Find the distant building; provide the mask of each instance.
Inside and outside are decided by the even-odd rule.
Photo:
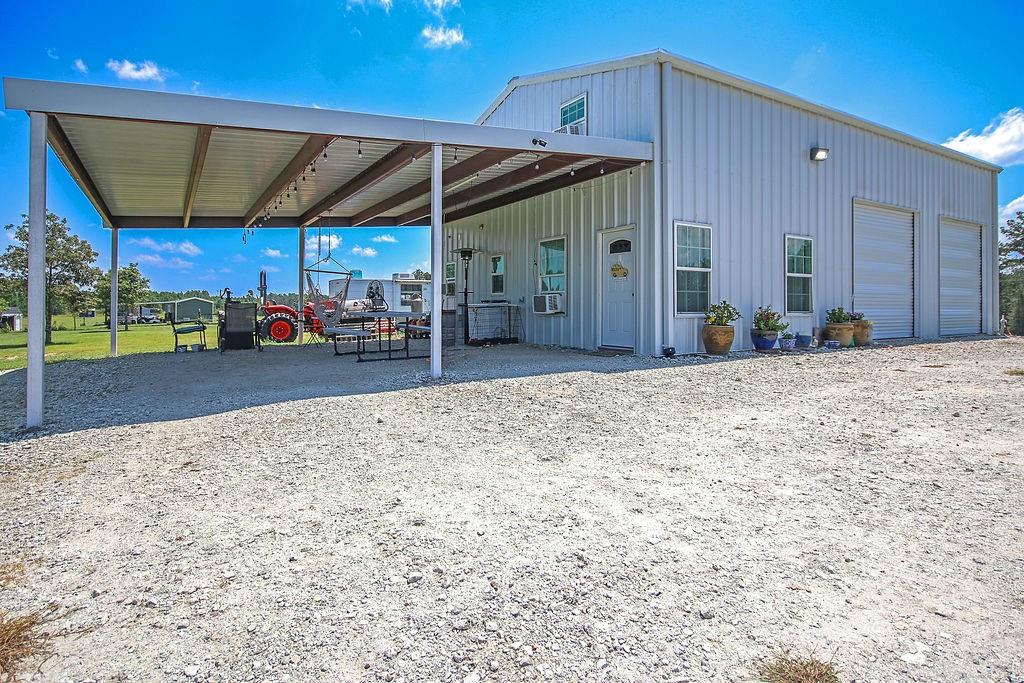
[[[17,332],[23,330],[23,315],[17,307],[13,306],[0,314],[0,329],[4,329]]]
[[[213,301],[197,297],[189,297],[174,301],[162,301],[141,303],[139,307],[157,308],[163,311],[170,320],[180,321],[185,320],[212,320],[214,316],[214,305]]]

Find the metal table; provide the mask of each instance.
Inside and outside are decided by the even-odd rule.
[[[377,350],[366,350],[366,337],[361,335],[356,336],[357,350],[344,352],[338,350],[338,336],[346,336],[342,333],[330,334],[334,344],[335,355],[346,355],[357,354],[357,362],[366,362],[403,359],[429,358],[429,354],[411,355],[409,345],[409,338],[408,329],[403,333],[403,345],[394,349],[393,342],[393,335],[398,326],[393,321],[400,319],[405,319],[407,326],[409,320],[427,317],[424,313],[419,313],[408,311],[386,310],[382,311],[366,311],[355,313],[339,321],[339,327],[356,327],[362,331],[367,331],[366,324],[371,322],[377,331]],[[379,320],[392,321],[390,326],[393,331],[389,333],[386,348],[381,338]],[[367,354],[386,354],[386,357],[370,358],[363,358]]]

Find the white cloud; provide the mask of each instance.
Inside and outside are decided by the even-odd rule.
[[[1024,195],[1022,195],[1011,201],[1001,208],[1000,213],[999,226],[1005,225],[1006,221],[1011,218],[1015,218],[1018,211],[1024,211]]]
[[[390,12],[393,6],[393,0],[348,0],[346,4],[346,9],[350,11],[355,8],[365,9],[368,5],[375,5],[379,6],[385,10],[385,12]]]
[[[382,234],[372,238],[372,241],[378,243],[398,243],[398,239],[390,234]]]
[[[280,272],[280,268],[270,265],[261,265],[259,269],[271,273],[276,273]]]
[[[378,254],[377,250],[371,247],[362,247],[356,244],[351,250],[351,254],[357,256],[368,258],[373,258]]]
[[[195,263],[176,257],[166,259],[162,256],[158,254],[140,254],[136,260],[140,263],[159,268],[163,268],[184,270],[191,269]]]
[[[236,263],[244,263],[250,260],[240,253],[235,253],[231,258],[232,261]]]
[[[264,257],[271,258],[287,258],[288,254],[282,253],[280,249],[264,248],[261,252]]]
[[[974,133],[972,129],[965,130],[956,136],[949,139],[943,144],[950,148],[999,165],[1008,166],[1024,164],[1024,109],[1016,107],[1002,113],[979,133]]]
[[[120,79],[124,80],[164,82],[169,71],[160,67],[150,59],[137,64],[127,59],[121,60],[109,59],[105,66]]]
[[[321,254],[329,249],[333,250],[341,246],[343,240],[339,237],[334,235],[321,235],[319,238]],[[305,244],[305,249],[307,258],[315,255],[317,251],[317,245],[318,239],[316,235],[307,237]]]
[[[423,0],[423,4],[432,12],[440,17],[446,10],[460,5],[460,0]]]
[[[203,252],[198,246],[188,240],[180,242],[164,241],[159,242],[149,237],[142,238],[132,238],[128,240],[129,244],[152,250],[158,252],[179,253],[188,256],[197,256],[202,254]]]
[[[443,48],[449,50],[452,46],[466,44],[466,41],[461,26],[450,27],[446,27],[442,25],[436,27],[428,25],[422,29],[421,36],[426,40],[426,47],[433,49]]]
[[[52,60],[59,60],[59,56],[55,48],[47,48],[46,53],[48,58]]]
[[[76,58],[73,62],[73,66],[74,70],[81,74],[89,74],[89,69],[85,62],[80,58]]]

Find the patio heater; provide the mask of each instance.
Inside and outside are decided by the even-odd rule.
[[[463,341],[464,345],[469,345],[469,296],[472,292],[468,291],[469,277],[469,266],[474,254],[476,250],[469,248],[461,248],[456,251],[463,265],[464,278],[463,301]]]

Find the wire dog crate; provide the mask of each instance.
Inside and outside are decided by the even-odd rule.
[[[519,305],[503,302],[468,304],[465,309],[469,319],[469,337],[467,343],[472,346],[480,346],[490,344],[505,344],[518,343],[521,332],[521,317]]]

